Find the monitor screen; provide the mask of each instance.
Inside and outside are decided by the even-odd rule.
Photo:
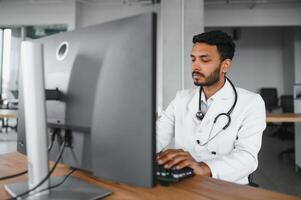
[[[153,180],[154,176],[153,163],[155,159],[155,101],[156,37],[155,13],[147,13],[89,27],[36,40],[35,41],[43,44],[46,99],[47,119],[48,127],[60,128],[63,133],[66,128],[72,132],[73,142],[72,148],[67,149],[63,156],[63,162],[69,165],[90,171],[96,176],[115,181],[150,187],[154,184]],[[18,138],[18,152],[26,153],[22,92],[20,87]],[[53,160],[59,148],[54,147],[49,155]]]

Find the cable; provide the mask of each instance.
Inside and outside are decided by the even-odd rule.
[[[2,177],[0,177],[0,181],[16,177],[26,174],[28,171],[29,170],[25,170],[25,171],[17,173],[17,174],[10,175]],[[53,135],[52,133],[50,143],[48,147],[48,152],[50,152],[52,148],[54,143],[55,137],[58,132],[57,131],[59,130],[54,130]]]
[[[61,149],[55,161],[55,163],[51,170],[48,173],[45,177],[45,178],[40,181],[40,183],[39,183],[31,189],[24,192],[20,194],[13,198],[14,199],[18,199],[18,198],[30,193],[31,192],[33,191],[43,184],[51,175],[54,171],[62,156],[65,148],[65,141],[64,141],[61,146]]]
[[[51,141],[48,147],[48,152],[50,152],[53,146],[56,135],[59,133],[59,129],[54,129],[54,130],[50,137],[51,138],[50,142]]]
[[[27,170],[16,174],[10,175],[4,177],[0,177],[0,181],[12,178],[20,176],[26,174],[28,171]]]
[[[44,183],[51,175],[54,171],[62,156],[65,148],[65,141],[64,141],[61,146],[61,148],[59,153],[55,161],[55,163],[51,170],[48,173],[44,178],[44,179],[41,180],[40,183],[39,183],[31,189],[24,192],[20,194],[15,197],[14,197],[9,200],[16,200],[21,197],[28,194],[36,189]]]
[[[54,185],[48,187],[44,189],[42,189],[42,190],[35,193],[34,194],[34,195],[38,193],[40,193],[44,191],[52,189],[61,185],[66,181],[69,176],[77,170],[77,168],[72,169],[65,177],[64,177],[62,181]],[[29,194],[28,197],[30,196]]]

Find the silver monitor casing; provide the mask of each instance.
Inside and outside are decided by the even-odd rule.
[[[63,158],[63,162],[71,166],[90,171],[96,176],[115,181],[141,186],[150,187],[154,185],[155,137],[155,132],[156,60],[156,23],[155,14],[147,13],[73,31],[36,40],[44,44],[45,89],[59,89],[63,94],[63,98],[59,101],[46,101],[48,127],[58,127],[71,130],[73,137],[73,148],[66,149]],[[20,98],[18,136],[18,152],[26,153],[26,140],[24,131],[22,99]],[[55,58],[58,46],[64,42],[68,42],[68,53],[62,61]],[[59,143],[55,143],[49,158],[54,159],[58,152]]]

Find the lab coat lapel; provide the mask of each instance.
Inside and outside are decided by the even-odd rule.
[[[201,120],[197,119],[196,114],[198,112],[199,108],[199,88],[200,90],[199,86],[196,90],[195,94],[193,96],[188,105],[188,108],[189,118],[192,119],[192,123],[193,123],[191,128],[195,131],[195,135],[197,139],[201,141],[201,143],[205,142],[208,138],[208,134],[207,127],[209,127],[208,124],[208,119],[205,123],[206,114],[203,120]]]
[[[206,128],[208,134],[207,138],[209,140],[214,137],[222,131],[223,131],[223,127],[227,124],[228,120],[228,118],[224,115],[220,116],[217,120],[215,124],[214,123],[215,118],[220,114],[223,113],[227,113],[231,107],[234,101],[234,92],[232,87],[228,81],[227,80],[224,86],[224,87],[213,96],[214,99],[212,104],[206,114],[203,120],[204,124],[208,124]],[[210,123],[207,122],[210,121]]]
[[[200,120],[196,118],[196,113],[198,112],[199,108],[199,89],[201,88],[197,87],[196,91],[195,89],[195,93],[192,97],[188,105],[188,111],[189,115],[192,119],[193,123],[195,126],[199,126],[201,123],[201,121]]]

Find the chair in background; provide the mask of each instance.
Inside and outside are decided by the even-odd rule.
[[[248,178],[249,184],[247,185],[254,187],[259,187],[259,185],[253,181],[254,179],[254,172],[248,176]]]
[[[261,88],[260,90],[260,94],[263,99],[265,103],[266,111],[271,113],[272,111],[277,109],[281,107],[278,104],[278,95],[277,88]],[[270,136],[274,136],[277,131],[280,127],[278,124],[272,123],[267,123],[267,127],[265,130],[265,134],[267,134]]]
[[[282,123],[281,128],[277,132],[278,137],[283,140],[293,140],[294,138],[294,123]],[[283,113],[294,113],[294,99],[293,95],[282,95],[281,98],[281,103],[280,103],[282,110]],[[295,151],[294,147],[290,148],[289,148],[279,153],[278,155],[281,156],[289,154],[296,152]]]
[[[2,98],[2,94],[0,94],[0,108],[1,110],[4,106],[4,99]],[[3,118],[0,118],[1,123],[2,127],[3,129],[5,125],[5,122]]]
[[[282,95],[280,98],[280,103],[282,110],[283,113],[294,113],[294,99],[293,95]],[[285,139],[294,139],[294,123],[282,123],[280,131],[279,138],[284,140]]]
[[[18,108],[18,102],[19,104],[18,95],[19,95],[18,90],[12,90],[10,91],[13,96],[13,98],[6,99],[6,109],[8,109],[17,110]]]
[[[285,113],[293,113],[294,111],[294,99],[293,95],[282,95],[280,98],[280,105],[282,109],[282,112]]]
[[[1,93],[0,96],[0,108],[1,110],[4,106],[4,100]]]
[[[262,97],[265,103],[266,109],[267,111],[271,112],[276,109],[280,108],[280,106],[278,104],[278,97],[277,88],[261,88],[260,90],[260,94]]]
[[[10,111],[6,111],[8,110],[18,110],[18,99],[15,98],[18,97],[18,91],[11,92],[13,93],[14,98],[8,99],[4,99],[1,93],[0,96],[0,108],[2,114],[2,110],[5,113]],[[16,121],[15,125],[10,125],[9,120],[10,122],[11,117],[5,117],[1,116],[0,119],[1,129],[0,127],[0,132],[3,132],[4,129],[6,133],[8,132],[8,128],[10,128],[16,131],[17,131],[17,127],[18,121],[17,117],[15,120]]]
[[[12,90],[10,91],[15,99],[18,99],[19,94],[18,90]]]

